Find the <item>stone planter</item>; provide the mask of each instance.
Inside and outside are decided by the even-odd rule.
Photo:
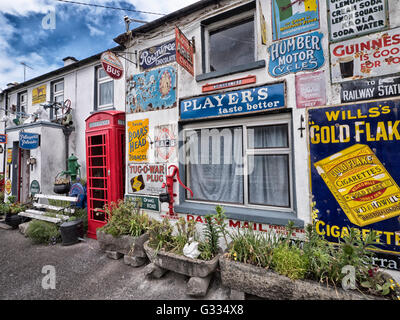
[[[119,259],[124,257],[124,262],[129,265],[136,267],[143,265],[147,260],[147,256],[143,248],[144,242],[148,240],[148,234],[146,233],[138,237],[133,237],[128,235],[124,235],[119,237],[115,237],[102,231],[98,229],[96,232],[98,242],[101,250],[107,253],[107,256],[114,259]]]
[[[166,273],[161,270],[168,270],[191,277],[188,282],[186,294],[194,296],[205,296],[213,273],[217,268],[219,260],[219,254],[210,261],[206,261],[199,259],[194,259],[181,255],[163,251],[156,252],[156,250],[150,247],[147,240],[144,244],[144,249],[149,259],[153,265],[146,274],[158,274],[157,278]]]
[[[223,285],[235,290],[244,292],[264,298],[274,300],[375,300],[381,298],[365,295],[355,291],[348,291],[338,288],[328,287],[317,282],[308,280],[292,280],[287,277],[266,269],[248,264],[233,261],[221,254],[219,261],[221,272],[221,278]]]

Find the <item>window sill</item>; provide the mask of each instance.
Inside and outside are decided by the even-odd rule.
[[[226,216],[230,219],[259,223],[286,226],[290,220],[294,222],[294,226],[300,228],[304,228],[304,221],[297,218],[295,212],[286,212],[248,208],[229,206],[224,206]],[[215,211],[215,205],[190,202],[184,202],[173,207],[177,213],[191,214],[203,216],[211,213]]]
[[[233,67],[230,69],[223,70],[219,71],[215,71],[201,74],[196,76],[196,80],[197,82],[207,80],[237,73],[262,68],[264,68],[266,64],[265,65],[265,60],[260,60],[253,62]]]

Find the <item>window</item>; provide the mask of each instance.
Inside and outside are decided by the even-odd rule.
[[[97,83],[96,88],[97,96],[96,94],[97,105],[97,109],[104,109],[108,108],[113,107],[114,101],[114,84],[113,79],[108,76],[101,66],[96,69],[96,81]]]
[[[220,73],[227,73],[232,70],[241,71],[240,68],[248,68],[256,64],[255,6],[255,2],[251,2],[247,4],[236,8],[232,10],[207,19],[202,22],[203,44],[202,48],[203,60],[203,73],[217,72]]]
[[[20,113],[16,116],[20,117],[24,117],[26,113],[27,109],[27,92],[25,91],[26,92],[18,93],[17,113]]]
[[[270,208],[289,211],[292,205],[290,125],[290,117],[286,114],[279,115],[268,116],[246,119],[246,124],[240,119],[229,120],[229,124],[223,121],[216,121],[203,124],[192,124],[184,126],[184,135],[186,147],[186,173],[187,183],[194,193],[194,198],[187,198],[188,201],[223,203],[240,206]]]
[[[52,84],[52,87],[53,101],[63,104],[64,100],[64,81],[62,80],[63,81],[59,81]]]

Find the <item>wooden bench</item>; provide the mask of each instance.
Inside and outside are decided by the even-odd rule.
[[[75,209],[66,207],[54,206],[49,204],[48,200],[56,200],[65,201],[69,202],[72,206],[76,205],[79,197],[73,197],[53,195],[37,194],[33,197],[33,202],[32,204],[35,209],[28,209],[23,212],[18,213],[21,216],[28,217],[34,219],[46,221],[57,224],[65,221],[69,220],[70,216],[68,215],[64,215],[63,213],[67,214],[71,214],[75,212]],[[48,203],[41,203],[40,200],[47,200]],[[56,216],[48,216],[49,212],[50,213]],[[38,208],[40,210],[34,210]]]

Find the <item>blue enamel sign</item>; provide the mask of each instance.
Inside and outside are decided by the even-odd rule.
[[[323,52],[322,40],[323,34],[318,32],[314,32],[309,34],[296,37],[280,41],[281,42],[274,43],[268,48],[269,54],[269,63],[268,70],[271,76],[278,77],[291,73],[296,73],[302,71],[310,71],[319,69],[324,64],[325,60]]]
[[[139,59],[139,64],[141,69],[146,70],[158,66],[176,61],[176,52],[175,39],[170,41],[144,50],[140,52]]]
[[[266,111],[285,107],[285,84],[282,82],[248,89],[233,91],[181,100],[180,105],[180,116],[182,120],[227,116]]]
[[[5,134],[0,134],[0,143],[7,143],[7,135]]]
[[[372,230],[376,231],[380,237],[379,243],[375,245],[379,251],[389,254],[400,254],[400,167],[399,155],[400,141],[400,100],[388,100],[378,102],[362,103],[336,107],[308,109],[310,142],[310,161],[311,183],[313,199],[313,219],[316,223],[316,232],[332,242],[341,242],[351,227],[359,230],[364,237]],[[400,265],[386,266],[392,269],[400,269]]]
[[[19,137],[19,147],[22,149],[26,149],[30,150],[31,149],[35,149],[39,147],[40,139],[40,138],[39,134],[33,133],[24,132],[20,132]]]
[[[169,66],[151,70],[144,73],[132,75],[127,80],[127,92],[126,97],[127,113],[133,113],[158,110],[176,107],[176,68]]]
[[[289,37],[313,30],[318,29],[319,27],[319,11],[318,0],[308,0],[304,1],[298,0],[272,0],[272,18],[273,40],[277,40]]]

